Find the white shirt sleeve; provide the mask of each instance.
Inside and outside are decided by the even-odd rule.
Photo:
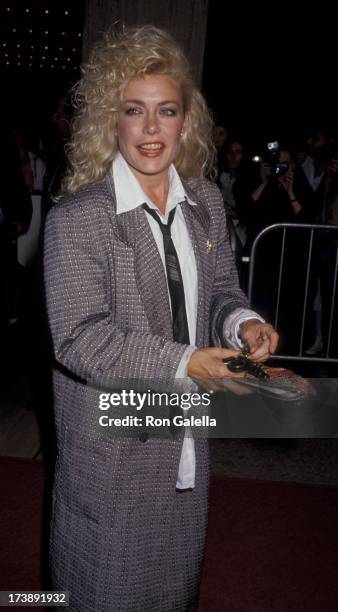
[[[240,325],[244,322],[250,319],[256,319],[264,323],[265,323],[264,319],[259,315],[255,312],[249,309],[237,308],[225,319],[223,327],[223,336],[226,341],[227,345],[235,349],[242,348],[243,344],[238,335]]]
[[[194,441],[191,428],[185,428],[185,435],[182,448],[176,485],[177,489],[195,488],[195,482],[196,462]],[[181,378],[187,380],[187,366],[192,354],[197,349],[191,345],[185,352],[182,357],[176,373],[176,379]],[[192,380],[189,385],[193,390],[197,389],[195,384]]]

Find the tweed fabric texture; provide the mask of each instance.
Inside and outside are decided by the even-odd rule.
[[[150,438],[144,443],[137,439],[109,439],[98,428],[98,388],[109,385],[112,389],[117,381],[133,380],[135,385],[149,379],[165,386],[168,391],[175,388],[175,374],[186,347],[173,341],[171,314],[163,265],[143,208],[117,215],[113,176],[109,172],[103,180],[65,199],[50,212],[47,220],[45,238],[45,280],[48,312],[56,360],[64,370],[54,372],[55,413],[58,449],[55,476],[51,530],[51,569],[54,588],[70,590],[70,610],[82,612],[190,612],[195,609],[202,562],[206,525],[208,485],[208,455],[207,440],[196,440],[196,488],[191,492],[178,493],[175,488],[182,445],[182,436],[172,439]],[[237,307],[247,307],[246,299],[240,290],[227,236],[223,205],[218,188],[201,179],[189,179],[183,183],[188,195],[198,206],[181,205],[195,253],[198,276],[197,346],[204,347],[222,342],[215,331],[218,316]],[[86,384],[73,379],[80,377]]]

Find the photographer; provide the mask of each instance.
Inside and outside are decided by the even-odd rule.
[[[260,161],[259,168],[256,160],[256,176],[253,175],[246,213],[248,239],[247,237],[246,250],[250,253],[255,238],[264,228],[277,223],[300,223],[306,221],[306,208],[298,194],[295,165],[289,150],[285,148],[279,149],[277,142],[268,144],[274,149],[268,151],[266,158]],[[306,278],[306,259],[302,245],[307,245],[305,231],[288,232],[283,243],[283,288],[286,282],[288,290],[281,291],[278,313],[278,327],[281,338],[281,350],[293,354],[299,342],[303,299],[303,286],[300,280]],[[260,309],[264,316],[274,321],[276,312],[283,234],[281,230],[272,230],[261,238],[256,250],[255,259],[252,306]]]
[[[295,165],[290,152],[288,149],[280,149],[276,158],[276,162],[272,157],[272,162],[261,161],[258,174],[254,177],[250,195],[251,203],[246,215],[248,228],[248,233],[247,248],[251,248],[253,242],[258,233],[266,227],[275,223],[283,223],[290,222],[305,221],[303,205],[298,196],[295,178]]]

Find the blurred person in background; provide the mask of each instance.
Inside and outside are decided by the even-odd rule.
[[[18,347],[13,341],[12,334],[18,323],[22,285],[22,272],[17,261],[17,239],[28,231],[32,215],[32,205],[30,195],[22,173],[19,155],[12,133],[4,128],[2,132],[2,142],[0,168],[1,178],[0,211],[0,285],[1,289],[0,310],[1,353],[0,357],[3,373],[7,372],[4,380],[8,381],[10,376],[15,376],[19,361],[18,356],[11,353],[17,351]]]
[[[225,147],[225,159],[224,168],[219,177],[218,182],[222,195],[226,212],[227,223],[231,245],[234,254],[242,288],[246,289],[246,276],[247,270],[242,261],[242,257],[245,253],[245,248],[247,240],[247,230],[246,223],[242,217],[241,212],[245,207],[244,203],[248,198],[249,163],[245,153],[244,145],[241,139],[231,138],[227,143]]]
[[[222,125],[219,124],[214,126],[213,133],[213,142],[216,149],[217,158],[216,161],[217,177],[216,181],[218,184],[219,177],[223,170],[226,164],[225,149],[228,138],[228,130]]]

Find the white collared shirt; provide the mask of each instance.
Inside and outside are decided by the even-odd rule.
[[[190,343],[194,345],[196,337],[197,305],[198,301],[198,284],[196,262],[192,245],[180,204],[186,200],[190,206],[196,206],[195,202],[188,198],[175,168],[172,164],[169,169],[169,191],[165,214],[162,214],[156,206],[144,192],[122,155],[118,153],[113,163],[113,172],[117,204],[116,209],[117,214],[135,209],[145,203],[157,212],[161,222],[167,224],[170,211],[176,207],[176,213],[171,228],[171,236],[176,250],[180,265],[185,296],[187,319],[189,331]],[[157,221],[150,215],[146,215],[162,261],[166,275],[165,255],[163,245],[163,237]]]
[[[183,356],[176,373],[176,378],[183,378],[187,376],[187,365],[195,348],[197,316],[198,292],[198,283],[196,261],[191,241],[180,204],[185,200],[191,206],[198,205],[188,198],[176,169],[172,164],[169,168],[169,190],[165,214],[162,214],[156,206],[144,192],[122,155],[118,153],[113,162],[113,173],[116,197],[116,215],[133,210],[145,203],[157,212],[161,221],[167,224],[170,211],[176,207],[176,213],[171,228],[171,235],[176,250],[180,265],[185,295],[187,319],[189,328],[190,344]],[[178,472],[176,487],[181,489],[194,488],[195,484],[195,453],[194,440],[190,431],[189,436],[185,435]],[[226,320],[224,326],[224,336],[231,347],[238,348],[241,344],[238,335],[239,325],[244,321],[251,318],[260,318],[252,310],[237,308]],[[144,211],[156,243],[163,265],[165,276],[166,271],[162,232],[156,220]],[[168,290],[170,304],[169,288]]]
[[[315,176],[315,170],[313,158],[309,156],[307,156],[304,161],[301,165],[304,173],[313,191],[317,190],[321,182],[324,175],[323,172],[317,176]]]
[[[169,214],[173,208],[177,208],[171,228],[171,236],[176,250],[180,265],[185,295],[187,320],[191,345],[195,343],[196,333],[198,290],[196,261],[190,238],[180,204],[185,200],[192,206],[196,204],[189,199],[186,194],[175,167],[171,165],[169,169],[169,190],[166,211],[164,216],[143,191],[139,183],[121,154],[119,152],[113,162],[113,173],[116,197],[116,215],[135,209],[145,203],[151,208],[155,209],[163,223],[167,223]],[[178,472],[176,487],[182,489],[195,487],[195,471],[196,465],[194,440],[190,431],[189,436],[185,435],[182,447],[180,462]],[[165,274],[166,274],[165,257],[162,233],[156,220],[145,212],[150,227],[162,260]],[[183,378],[186,374],[186,367],[192,353],[195,350],[193,346],[187,350],[183,356],[176,373],[176,378]],[[168,290],[170,304],[169,288]]]

